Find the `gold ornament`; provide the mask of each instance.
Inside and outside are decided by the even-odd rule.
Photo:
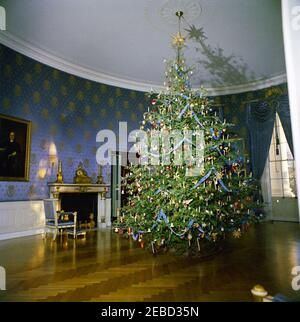
[[[60,159],[58,166],[58,170],[56,183],[63,183],[63,177],[62,166],[62,162]]]
[[[215,242],[217,239],[218,233],[212,233],[211,236],[213,241]]]
[[[173,39],[172,44],[177,47],[180,48],[184,46],[185,42],[185,38],[182,36],[180,32],[178,32],[174,37],[173,35]]]
[[[222,179],[223,175],[222,177],[222,173],[217,173],[216,178],[218,180]]]
[[[258,302],[263,302],[263,298],[267,296],[268,294],[268,293],[264,288],[264,287],[258,284],[259,285],[255,285],[252,289],[251,292],[254,297],[255,301]]]
[[[240,238],[241,236],[241,231],[239,230],[233,232],[233,237],[236,238]]]
[[[184,200],[183,203],[184,206],[188,206],[193,200],[194,199],[190,199],[188,200]]]
[[[102,168],[102,167],[103,166],[99,165],[98,170],[97,182],[95,183],[99,184],[103,184]]]

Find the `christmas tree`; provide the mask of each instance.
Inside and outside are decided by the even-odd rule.
[[[190,78],[194,70],[186,66],[182,52],[186,42],[179,29],[178,34],[173,37],[173,45],[176,50],[176,58],[166,64],[166,90],[157,94],[149,93],[150,106],[145,114],[140,129],[148,135],[138,142],[135,146],[139,160],[138,164],[131,164],[123,183],[129,194],[128,202],[122,209],[115,230],[125,229],[127,235],[138,241],[142,247],[149,246],[154,253],[161,249],[193,250],[200,251],[204,243],[215,243],[229,236],[239,238],[249,224],[258,220],[257,203],[253,196],[257,188],[247,167],[247,162],[240,157],[240,153],[234,148],[237,138],[229,133],[233,124],[228,124],[214,112],[203,88],[197,90],[191,89]],[[180,22],[182,13],[177,13]]]

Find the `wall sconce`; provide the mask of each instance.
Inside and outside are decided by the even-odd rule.
[[[43,159],[42,158],[39,162],[38,173],[37,172],[38,177],[40,180],[44,180],[47,174],[47,160]]]
[[[49,163],[51,168],[51,172],[52,172],[54,167],[57,163],[57,152],[56,145],[54,143],[50,143],[49,150]]]

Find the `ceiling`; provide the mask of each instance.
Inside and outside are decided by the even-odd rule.
[[[164,60],[174,57],[175,53],[171,45],[171,36],[177,33],[178,26],[175,11],[180,10],[184,11],[183,32],[187,39],[185,52],[187,63],[195,66],[193,84],[194,88],[202,85],[209,89],[212,95],[238,92],[265,87],[286,81],[283,41],[281,25],[281,11],[280,0],[120,0],[0,0],[0,5],[6,8],[7,30],[0,32],[0,42],[20,52],[49,65],[82,77],[109,84],[144,91],[162,88],[164,80]],[[187,32],[192,26],[194,33]]]

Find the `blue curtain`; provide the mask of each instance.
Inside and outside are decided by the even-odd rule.
[[[287,96],[276,100],[265,102],[252,103],[252,104],[248,106],[247,123],[249,131],[253,175],[256,179],[260,179],[262,175],[268,155],[275,121],[276,113],[277,112],[280,118],[291,152],[293,153],[293,145],[291,125],[289,103]]]
[[[289,101],[287,96],[278,101],[277,110],[277,112],[281,121],[285,134],[288,144],[293,155],[294,155],[293,146],[292,132],[291,125],[290,112],[289,105]]]
[[[274,125],[275,121],[275,110],[273,106],[266,102],[259,102],[257,103],[253,103],[250,105],[248,107],[247,123],[249,131],[250,139],[251,157],[252,161],[252,169],[254,178],[260,179],[264,170],[266,160],[268,156],[272,135]]]

